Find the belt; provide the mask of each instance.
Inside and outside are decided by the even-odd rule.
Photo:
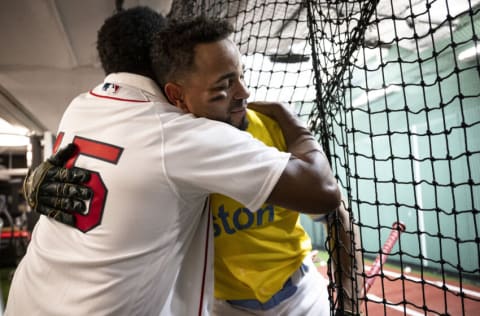
[[[228,303],[235,306],[239,306],[255,310],[267,310],[272,308],[278,305],[283,301],[294,295],[297,290],[297,285],[301,279],[308,271],[308,266],[302,263],[299,269],[293,273],[291,277],[285,282],[282,288],[276,293],[267,301],[263,303],[255,299],[235,300],[227,300]]]

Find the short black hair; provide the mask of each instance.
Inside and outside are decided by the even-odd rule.
[[[97,35],[97,49],[102,66],[106,74],[118,72],[127,72],[147,76],[153,79],[154,77],[151,65],[150,52],[153,38],[155,34],[163,28],[166,23],[166,19],[160,14],[147,7],[139,6],[129,9],[120,11],[105,20]]]
[[[158,32],[153,41],[151,54],[152,62],[152,67],[158,84],[163,89],[166,83],[172,80],[176,80],[186,72],[193,70],[195,53],[195,47],[199,44],[209,43],[219,41],[229,37],[234,31],[233,27],[226,19],[212,18],[204,16],[198,16],[192,18],[181,20],[170,20],[164,28]]]

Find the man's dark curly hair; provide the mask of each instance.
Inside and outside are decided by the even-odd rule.
[[[193,70],[196,45],[218,41],[229,37],[234,31],[233,27],[226,19],[211,18],[203,16],[199,16],[185,20],[170,20],[164,28],[158,32],[153,41],[151,54],[152,58],[152,67],[158,84],[163,88],[167,82],[177,80],[184,74]]]
[[[147,76],[153,79],[154,77],[151,67],[150,51],[154,35],[163,28],[166,23],[166,19],[160,14],[149,8],[140,6],[120,11],[106,19],[104,23],[98,32],[97,41],[97,49],[102,66],[106,74],[118,72],[127,72]]]

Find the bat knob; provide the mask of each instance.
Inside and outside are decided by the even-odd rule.
[[[392,229],[397,230],[399,230],[401,232],[405,231],[406,227],[404,223],[401,221],[396,221],[398,222],[394,222],[392,226]]]

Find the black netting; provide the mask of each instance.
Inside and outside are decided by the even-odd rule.
[[[474,315],[480,307],[479,279],[480,235],[480,63],[478,37],[480,30],[480,0],[408,0],[354,1],[234,0],[218,1],[176,2],[178,15],[205,13],[229,18],[236,27],[235,39],[245,57],[245,77],[251,91],[251,100],[276,100],[288,102],[316,134],[329,156],[332,166],[349,204],[349,212],[362,242],[355,245],[361,252],[366,271],[352,277],[366,276],[374,259],[380,254],[394,222],[403,222],[407,227],[391,251],[387,264],[381,264],[374,285],[362,302],[365,315],[389,314],[395,312],[406,315]],[[342,308],[342,284],[331,280],[330,295],[332,307]],[[327,248],[333,252],[331,240],[327,238]]]

